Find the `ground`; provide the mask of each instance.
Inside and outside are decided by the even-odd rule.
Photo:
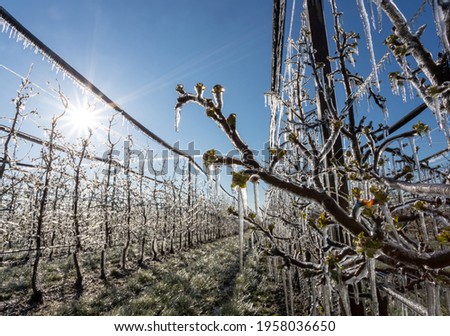
[[[30,304],[28,300],[31,294],[29,283],[31,267],[28,265],[4,266],[0,268],[0,278],[4,279],[0,293],[0,315],[174,315],[285,315],[283,300],[283,288],[267,278],[263,263],[257,262],[255,255],[247,250],[244,271],[239,271],[238,237],[230,237],[162,257],[160,261],[147,260],[142,267],[133,266],[132,262],[126,272],[120,270],[119,257],[110,256],[108,280],[103,281],[98,278],[97,256],[87,255],[84,260],[85,283],[83,291],[77,291],[73,286],[75,276],[70,256],[45,262],[42,269],[42,283],[45,294],[43,303],[39,305]]]

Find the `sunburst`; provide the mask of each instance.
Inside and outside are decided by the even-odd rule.
[[[95,107],[97,106],[90,104],[78,102],[74,104],[69,104],[69,107],[64,117],[64,124],[65,128],[69,130],[67,135],[72,136],[81,137],[85,137],[88,133],[97,129],[102,125],[100,121],[101,117],[100,110]]]

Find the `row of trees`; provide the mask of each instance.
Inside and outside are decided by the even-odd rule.
[[[120,250],[121,259],[120,268],[125,272],[132,264],[143,265],[150,259],[157,260],[163,255],[235,233],[233,222],[228,218],[227,207],[210,185],[187,160],[178,159],[179,174],[156,176],[145,170],[149,159],[133,160],[133,140],[129,134],[126,138],[126,161],[117,156],[121,144],[117,135],[117,114],[112,114],[104,130],[98,124],[95,131],[89,129],[84,136],[73,142],[64,132],[63,120],[69,112],[70,103],[59,87],[52,90],[59,99],[61,108],[53,115],[48,126],[42,125],[45,136],[40,138],[21,131],[28,123],[41,122],[39,113],[28,108],[36,96],[29,74],[23,81],[13,101],[14,111],[6,118],[8,126],[2,125],[2,159],[0,167],[1,188],[0,193],[0,235],[1,239],[0,254],[2,265],[9,267],[30,263],[32,267],[31,287],[33,301],[42,302],[44,290],[40,278],[41,264],[53,259],[70,257],[76,274],[74,284],[79,289],[83,289],[85,273],[83,262],[87,253],[98,255],[98,276],[105,280],[111,270],[108,261],[112,254]],[[102,143],[98,143],[99,132],[105,132],[100,136],[107,140]],[[101,149],[105,154],[99,155]]]
[[[436,23],[441,50],[430,52],[421,40],[425,25],[414,30],[415,21],[423,15],[427,2],[418,7],[419,11],[408,21],[393,0],[372,1],[375,8],[371,21],[364,0],[356,1],[373,70],[364,77],[365,68],[355,67],[362,34],[346,30],[342,22],[344,15],[339,9],[340,1],[331,0],[329,8],[332,19],[328,26],[333,33],[333,53],[324,54],[323,41],[318,36],[317,20],[312,21],[316,2],[307,0],[300,22],[300,34],[296,40],[289,36],[280,92],[271,92],[268,98],[272,114],[270,139],[272,157],[268,164],[261,164],[238,133],[239,115],[225,115],[223,111],[223,88],[217,84],[212,90],[212,98],[204,97],[204,85],[196,84],[194,93],[185,92],[182,86],[176,87],[179,95],[176,111],[192,101],[204,108],[206,116],[220,127],[240,154],[240,158],[221,156],[211,149],[203,156],[207,165],[237,165],[241,167],[233,176],[237,187],[245,188],[248,181],[263,181],[271,187],[266,197],[266,205],[261,215],[245,216],[252,225],[258,252],[269,258],[269,270],[284,282],[288,313],[363,315],[407,314],[438,315],[450,313],[450,213],[448,206],[450,202],[449,166],[432,164],[435,160],[446,156],[450,148],[450,139],[448,131],[450,93],[448,85],[450,79],[448,30],[450,19],[448,8],[435,1],[431,1],[431,20]],[[390,125],[388,116],[389,100],[410,89],[421,103],[413,112],[400,111],[406,118]],[[389,19],[392,29],[386,33],[384,46],[374,46],[370,24]],[[417,140],[429,136],[432,130],[449,143],[440,148],[418,148]],[[428,123],[417,120],[406,124],[427,108],[426,113],[434,115]],[[283,270],[280,278],[278,269],[273,267],[273,258]],[[389,58],[397,65],[382,69]],[[377,63],[375,53],[381,50],[384,54]],[[388,97],[381,96],[381,92],[393,91]],[[384,83],[392,83],[391,88],[380,87]],[[373,110],[367,116],[362,110]]]

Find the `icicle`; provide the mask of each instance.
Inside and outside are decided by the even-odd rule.
[[[448,147],[450,148],[450,133],[449,124],[448,120],[449,116],[445,111],[442,111],[442,115],[441,116],[443,128],[444,134],[446,138]]]
[[[437,223],[438,222],[436,217],[434,215],[432,219],[433,228],[433,232],[434,236],[437,236],[439,232],[438,233],[439,229]]]
[[[392,231],[397,242],[400,242],[400,238],[395,225],[392,217],[388,207],[386,204],[385,204],[380,207],[385,217],[386,222],[389,224],[391,231]]]
[[[450,290],[448,289],[445,291],[446,295],[445,293],[446,300],[447,314],[450,315]]]
[[[281,105],[281,100],[278,100],[277,98],[277,104],[276,108],[278,112],[278,120],[276,124],[276,134],[280,135],[280,130],[282,123],[281,121],[283,116]],[[280,145],[280,137],[278,137],[276,145],[276,147],[279,147]],[[283,141],[287,141],[287,138],[286,140]],[[280,98],[283,99],[283,97]],[[285,136],[287,135],[286,133]]]
[[[267,257],[267,262],[268,276],[272,278],[273,278],[273,271],[272,264],[270,256],[268,259]]]
[[[401,315],[404,316],[408,316],[408,308],[405,304],[401,303],[401,311],[402,311]]]
[[[218,168],[216,169],[215,180],[215,188],[216,196],[219,196],[220,194],[220,174],[218,170],[220,169]]]
[[[331,308],[332,294],[332,290],[330,278],[329,273],[325,273],[324,278],[325,276],[325,282],[323,285],[323,300],[325,311],[325,315],[327,316],[331,316]]]
[[[340,180],[337,169],[333,169],[332,172],[333,170],[333,175],[334,181],[338,181]],[[339,199],[340,197],[339,193],[338,194],[337,192],[335,197],[336,197],[335,201],[339,203]]]
[[[290,25],[288,37],[291,41],[292,39],[292,31],[294,20],[295,10],[296,6],[296,2],[297,1],[293,0],[291,12]]]
[[[370,281],[369,282],[372,300],[371,299],[372,314],[375,316],[379,316],[379,304],[377,295],[376,274],[375,263],[375,259],[371,258],[367,261],[368,272]]]
[[[271,109],[271,113],[270,126],[270,148],[274,148],[275,147],[276,129],[276,109],[275,111],[272,107]]]
[[[382,176],[386,176],[387,174],[387,169],[389,168],[390,162],[386,160],[386,157],[382,156],[382,160],[383,158],[384,162],[387,162],[387,164],[383,164],[381,167],[382,171]]]
[[[385,124],[388,124],[389,118],[389,111],[387,107],[385,106],[382,107],[382,111],[384,118]],[[383,132],[386,132],[387,134],[387,129]],[[386,137],[386,134],[385,135]]]
[[[266,97],[267,97],[267,101],[269,105],[271,113],[270,121],[270,125],[269,144],[270,148],[274,148],[275,147],[276,139],[277,119],[278,107],[278,100],[275,96],[274,94],[267,94]]]
[[[291,316],[292,314],[290,310],[289,299],[289,292],[287,286],[287,280],[286,267],[283,267],[282,274],[282,280],[284,293],[285,299],[286,316]]]
[[[257,217],[260,217],[259,208],[259,183],[258,181],[254,181],[253,183],[254,189],[254,199],[255,213]]]
[[[417,284],[415,284],[414,287],[414,293],[416,302],[420,302],[420,296],[419,289]]]
[[[399,148],[400,156],[404,156],[403,146],[403,142],[400,138],[399,141]]]
[[[237,185],[238,195],[238,210],[239,232],[239,236],[240,258],[240,269],[242,272],[243,268],[243,260],[244,238],[244,195],[242,191],[246,189],[245,188],[241,188]],[[245,197],[246,199],[246,194]]]
[[[419,211],[420,227],[420,228],[422,235],[424,243],[429,241],[428,231],[427,233],[427,227],[426,225],[424,213],[421,211]]]
[[[278,258],[273,258],[273,267],[275,274],[275,279],[278,284],[280,281],[280,276],[278,264]]]
[[[402,99],[402,100],[405,104],[407,101],[407,95],[406,86],[404,85],[400,85],[400,91]]]
[[[7,21],[6,26],[6,28],[4,32],[7,33],[8,33],[9,30],[11,26]]]
[[[178,132],[179,132],[179,128],[181,116],[181,108],[175,108],[175,131]]]
[[[338,284],[339,290],[339,295],[340,295],[344,310],[346,316],[351,316],[351,309],[349,296],[348,291],[348,286],[342,280],[341,276],[339,276]]]
[[[450,53],[450,47],[449,42],[447,36],[446,22],[445,17],[449,13],[444,14],[443,10],[439,4],[438,5],[438,0],[433,0],[432,2],[433,8],[433,12],[435,24],[437,28],[437,33],[443,46],[448,56]]]
[[[248,208],[248,204],[247,189],[245,188],[240,188],[240,192],[242,197],[242,201],[244,214],[245,217],[247,214]]]
[[[374,2],[370,1],[370,15],[373,29],[376,30],[376,21],[374,12],[373,7],[373,3]]]
[[[428,316],[435,316],[436,314],[436,300],[435,285],[429,282],[427,282],[425,286],[426,286],[427,304]]]
[[[443,130],[442,116],[440,106],[440,102],[439,97],[434,97],[433,100],[433,107],[436,120],[440,130]]]
[[[314,316],[318,315],[316,301],[316,288],[314,285],[311,289],[311,309],[312,316]]]
[[[410,137],[409,140],[415,163],[418,176],[418,180],[420,183],[421,179],[421,172],[420,161],[418,155],[418,153],[414,137]]]
[[[319,84],[322,89],[323,89],[325,95],[326,88],[326,84],[324,74],[323,68],[319,68],[318,70],[317,68],[317,75]]]
[[[435,298],[436,310],[436,314],[437,316],[441,316],[442,315],[441,304],[440,287],[441,286],[437,284],[433,287],[435,287]]]
[[[209,190],[211,190],[212,189],[213,177],[215,169],[214,165],[210,164],[209,166],[208,164],[207,171],[208,182]]]
[[[287,270],[288,280],[289,298],[290,307],[291,313],[291,315],[295,316],[294,305],[294,294],[292,276],[292,270],[290,269]]]
[[[378,31],[381,32],[382,30],[382,21],[383,15],[381,5],[381,0],[375,0],[377,8],[378,18]]]
[[[349,61],[353,68],[355,68],[356,64],[355,60],[352,53],[348,53],[348,55],[347,56]]]
[[[358,305],[359,305],[360,300],[359,299],[359,292],[358,283],[354,282],[353,285],[353,290],[354,300],[357,306]]]
[[[411,84],[412,83],[408,81],[407,83],[409,95],[409,99],[412,100],[416,99],[415,98],[415,94],[416,96],[415,90]]]
[[[6,26],[6,20],[5,22],[2,18],[1,20],[2,28],[2,33],[4,33]]]
[[[365,34],[366,35],[367,45],[370,55],[370,59],[372,66],[372,71],[374,75],[374,79],[376,84],[377,90],[380,90],[378,75],[378,69],[375,57],[375,54],[373,44],[369,19],[364,3],[364,0],[357,0],[357,3]]]
[[[429,146],[432,147],[432,142],[431,131],[427,131],[426,134],[426,135],[428,142]]]

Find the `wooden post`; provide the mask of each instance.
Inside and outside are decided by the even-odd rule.
[[[326,84],[328,76],[331,72],[331,64],[329,60],[329,50],[327,40],[327,35],[322,0],[305,0],[307,5],[307,14],[313,47],[316,51],[315,54],[315,62],[324,64],[323,71],[323,75]],[[349,193],[347,177],[344,175],[340,184],[336,181],[332,171],[328,175],[328,186],[330,194],[335,197],[339,205],[344,209],[349,210],[348,197]],[[340,166],[344,166],[344,161],[342,141],[341,137],[339,136],[327,158],[325,167],[329,168],[331,164],[331,159],[334,158]],[[317,104],[318,119],[323,120],[327,107],[327,103],[323,92],[317,89],[316,95],[318,96]],[[364,315],[364,306],[354,298],[350,299],[351,315]],[[322,123],[322,141],[324,142],[329,138],[330,134],[329,124]],[[344,241],[343,233],[341,228],[336,228],[333,232],[337,241]],[[334,90],[330,90],[329,95],[329,103],[333,106],[337,106]],[[352,285],[348,287],[349,293],[354,294]]]
[[[286,5],[286,0],[273,0],[273,18],[272,49],[272,60],[271,87],[271,92],[279,94],[280,84],[280,76],[282,64],[282,60],[284,40],[285,21]]]
[[[307,8],[307,14],[313,47],[316,51],[315,56],[315,62],[324,64],[323,71],[323,76],[327,82],[327,75],[331,73],[331,64],[329,60],[329,52],[327,40],[327,35],[323,10],[323,5],[322,0],[306,0]],[[342,183],[340,186],[338,181],[336,181],[333,174],[329,172],[328,177],[328,186],[330,193],[334,196],[341,207],[348,210],[348,203],[347,196],[349,193],[346,175],[342,177]],[[326,168],[330,167],[331,158],[335,158],[340,165],[344,165],[344,160],[341,136],[339,136],[326,160]],[[321,90],[317,89],[316,93],[318,97],[317,103],[318,119],[323,120],[327,106],[325,99],[324,94]],[[330,126],[324,123],[322,126],[322,138],[324,142],[330,137]],[[329,95],[330,99],[329,103],[333,106],[337,106],[334,91],[332,89]]]

